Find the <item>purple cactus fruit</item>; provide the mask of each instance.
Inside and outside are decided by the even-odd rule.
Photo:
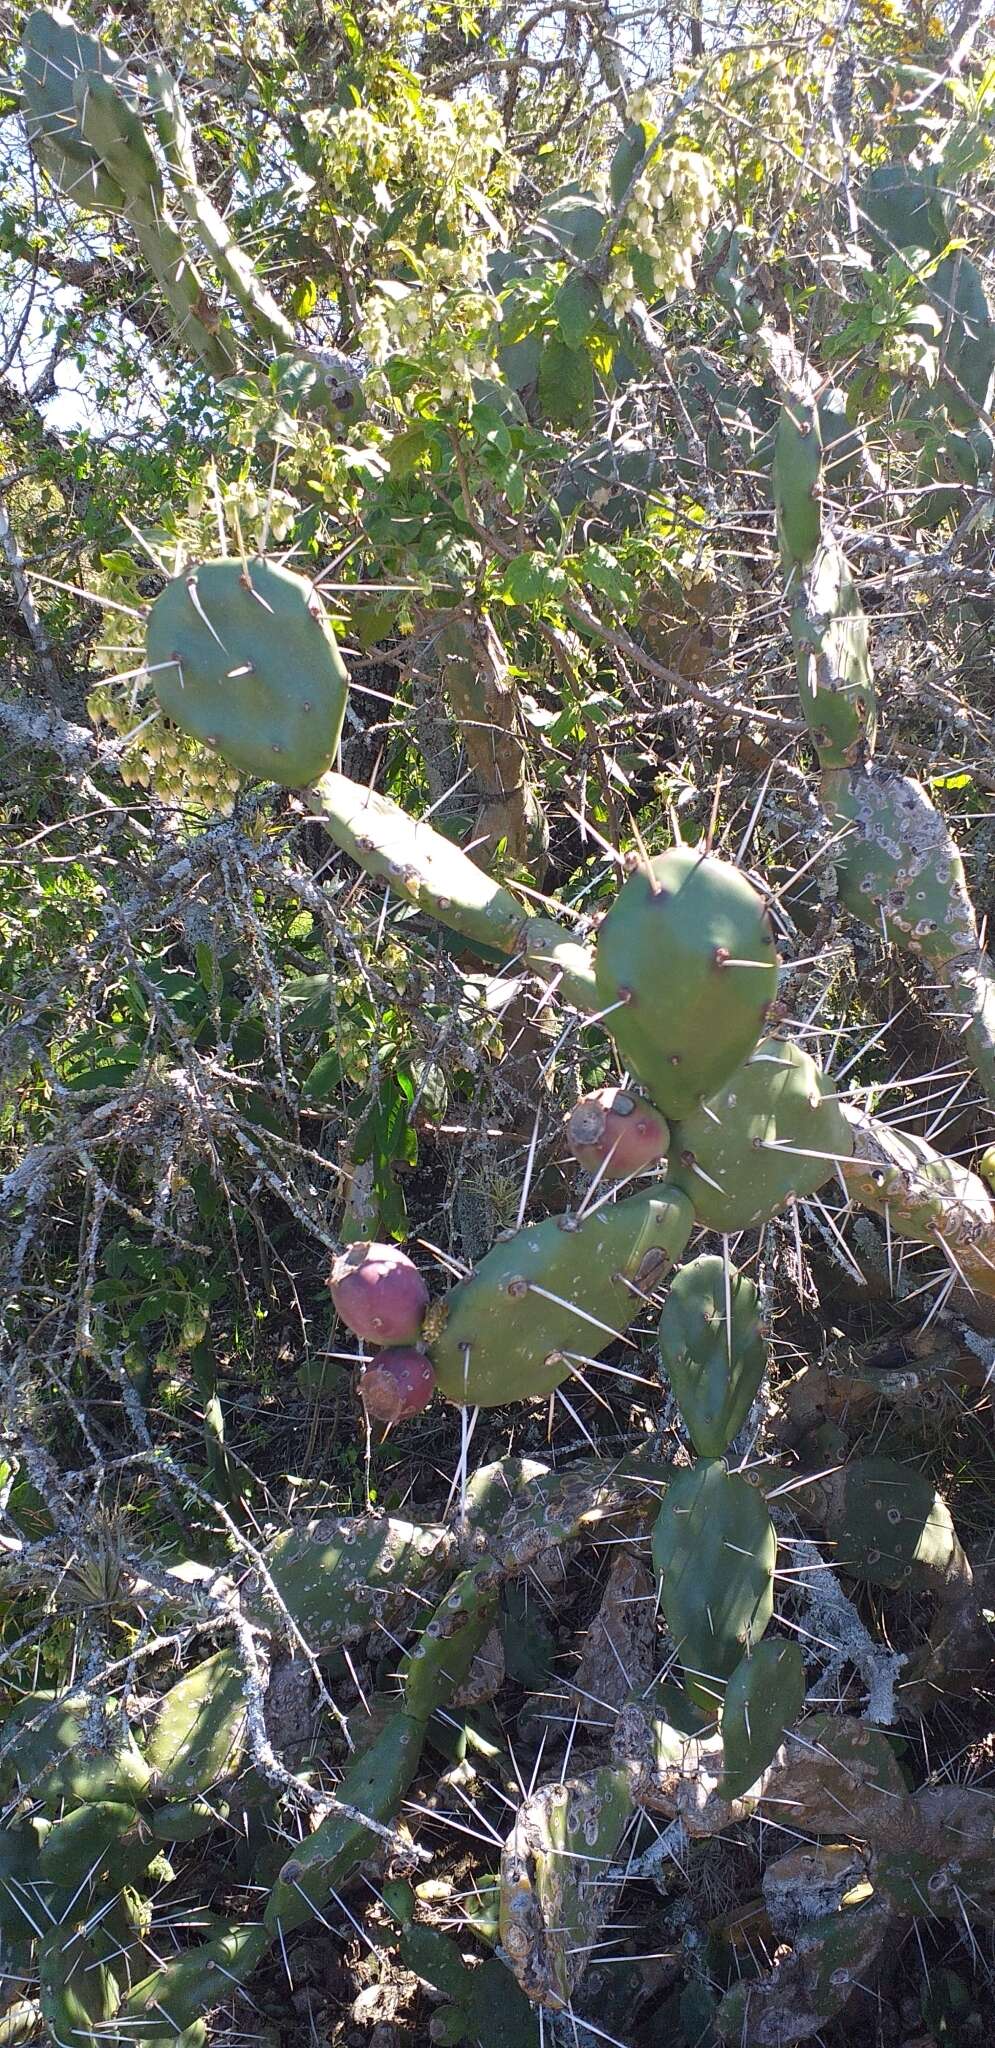
[[[427,1407],[435,1390],[436,1374],[428,1358],[422,1353],[410,1348],[383,1350],[362,1369],[357,1388],[369,1415],[382,1422],[393,1423],[419,1413]]]
[[[607,1160],[605,1178],[621,1178],[653,1166],[665,1156],[670,1142],[670,1131],[667,1123],[647,1098],[631,1094],[617,1087],[608,1087],[581,1098],[574,1107],[567,1121],[566,1131],[571,1150],[583,1168],[593,1174]]]
[[[416,1267],[398,1247],[384,1243],[356,1242],[347,1247],[332,1263],[329,1285],[334,1305],[343,1322],[355,1335],[368,1342],[389,1346],[409,1344],[418,1337],[429,1300],[427,1287]]]

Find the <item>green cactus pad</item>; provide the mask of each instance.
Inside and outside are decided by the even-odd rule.
[[[501,1859],[500,1939],[520,1985],[529,1998],[556,2011],[567,2005],[610,1910],[611,1894],[604,1881],[634,1811],[630,1772],[625,1765],[602,1767],[585,1776],[544,1787],[521,1805]]]
[[[771,1762],[781,1743],[784,1730],[795,1723],[803,1708],[806,1688],[804,1665],[800,1649],[796,1643],[767,1639],[736,1667],[729,1680],[723,1701],[721,1723],[725,1769],[718,1788],[719,1796],[730,1801],[744,1797]]]
[[[245,1732],[245,1682],[241,1664],[232,1650],[222,1650],[189,1671],[166,1693],[147,1745],[147,1757],[155,1773],[155,1790],[163,1797],[181,1799],[209,1790],[218,1780],[236,1772],[243,1752]]]
[[[843,1569],[868,1582],[888,1588],[945,1583],[966,1574],[963,1555],[948,1506],[929,1479],[910,1466],[885,1457],[869,1456],[849,1460],[843,1470],[800,1490],[800,1504],[807,1507],[809,1491],[835,1545],[834,1561]]]
[[[148,1765],[130,1735],[105,1752],[93,1749],[85,1742],[71,1755],[59,1759],[45,1776],[42,1788],[42,1795],[49,1810],[55,1812],[63,1802],[120,1801],[133,1804],[145,1794],[151,1777]]]
[[[778,1540],[762,1497],[742,1474],[730,1474],[720,1460],[704,1460],[678,1473],[670,1484],[653,1532],[652,1547],[655,1569],[660,1577],[663,1609],[681,1661],[693,1682],[693,1696],[719,1698],[724,1682],[750,1648],[761,1639],[773,1612],[773,1577]]]
[[[834,854],[840,895],[850,912],[903,950],[940,966],[978,951],[976,926],[961,859],[945,822],[922,785],[885,767],[871,766],[862,770],[828,770],[822,777],[823,804],[835,828],[851,827]]]
[[[79,205],[116,212],[124,206],[124,193],[104,167],[96,150],[84,139],[74,87],[78,79],[87,84],[100,80],[119,80],[123,66],[113,52],[75,26],[65,13],[37,8],[27,18],[21,35],[24,60],[21,81],[27,137],[35,157],[61,193]]]
[[[153,604],[147,627],[147,663],[162,710],[183,730],[217,750],[227,762],[243,772],[298,789],[314,782],[329,766],[338,747],[349,681],[318,595],[306,579],[256,558],[245,566],[231,559],[206,563],[171,581]]]
[[[39,1853],[39,1870],[42,1877],[74,1890],[90,1875],[115,1889],[124,1881],[125,1869],[130,1879],[142,1873],[155,1849],[133,1806],[122,1802],[94,1801],[80,1807],[59,1820],[48,1830]]]
[[[818,548],[792,615],[799,693],[803,712],[824,768],[846,767],[872,753],[877,727],[877,702],[868,644],[867,623],[843,553],[834,541],[826,541]]]
[[[818,548],[822,527],[822,439],[817,406],[813,401],[791,396],[782,407],[775,438],[773,465],[773,488],[782,561],[786,574],[811,562]]]
[[[766,1366],[767,1350],[757,1317],[757,1290],[751,1281],[717,1256],[704,1256],[682,1266],[673,1279],[659,1322],[658,1345],[661,1362],[668,1374],[684,1420],[698,1454],[710,1458],[721,1457],[748,1416]]]
[[[50,2038],[60,2048],[99,2048],[103,2022],[112,2019],[118,2008],[120,1994],[117,1978],[104,1962],[99,1961],[83,1933],[70,1926],[59,1925],[47,1932],[39,1945],[38,1958],[39,2004]]]
[[[358,1863],[376,1849],[378,1838],[374,1831],[334,1808],[313,1834],[306,1838],[283,1865],[266,1906],[265,1925],[274,1938],[279,1927],[285,1933],[311,1919],[314,1909],[322,1910],[330,1895]],[[336,1791],[341,1800],[376,1822],[387,1823],[396,1811],[419,1763],[426,1724],[400,1711],[389,1718],[364,1754],[353,1763]]]
[[[39,1838],[43,1841],[48,1824],[22,1820],[14,1823],[8,1817],[0,1830],[0,1960],[4,1968],[11,1970],[17,1966],[10,1960],[21,1945],[31,1943],[36,1936],[38,1920],[33,1889],[40,1876]],[[72,1893],[47,1885],[45,1894],[51,1909],[58,1918],[71,1901]]]
[[[992,378],[995,367],[995,327],[981,274],[963,250],[942,259],[926,284],[926,294],[941,324],[943,343],[938,389],[954,426],[970,430],[978,425],[979,408],[991,409]],[[935,343],[937,333],[926,328],[924,338]]]
[[[629,876],[599,929],[595,959],[597,986],[603,1007],[620,1004],[605,1021],[625,1062],[645,1085],[657,1108],[669,1118],[684,1116],[719,1087],[756,1043],[777,990],[777,961],[773,933],[762,899],[739,869],[697,849],[680,846],[652,859]]]
[[[81,74],[74,81],[73,94],[84,144],[92,149],[124,197],[124,210],[155,225],[163,206],[163,186],[158,164],[141,120],[115,84],[104,77]]]
[[[458,2006],[464,2007],[468,2004],[473,1973],[463,1960],[455,1943],[436,1929],[413,1923],[403,1933],[399,1946],[399,1956],[402,1964]]]
[[[226,1801],[215,1799],[209,1802],[202,1799],[171,1801],[149,1813],[148,1820],[154,1838],[161,1843],[177,1843],[197,1839],[223,1825],[228,1818],[229,1808]]]
[[[268,1929],[258,1922],[233,1922],[206,1942],[183,1952],[134,1986],[121,2006],[118,2016],[123,2039],[134,2039],[136,2020],[142,2023],[141,2041],[176,2041],[178,2035],[201,2019],[202,2014],[230,1998],[233,1985],[244,1982],[264,1955],[272,1938]]]
[[[418,1526],[397,1518],[372,1516],[326,1517],[281,1531],[263,1552],[268,1574],[287,1610],[309,1643],[320,1651],[364,1635],[378,1622],[395,1627],[421,1596],[440,1590],[456,1549],[454,1534],[440,1525]],[[247,1610],[277,1628],[282,1613],[264,1582],[254,1580],[246,1596]]]
[[[466,1679],[475,1656],[493,1624],[497,1603],[496,1570],[483,1561],[460,1574],[444,1601],[422,1631],[416,1646],[405,1658],[401,1668],[404,1713],[423,1722],[442,1705],[449,1701]]]
[[[861,187],[858,203],[874,243],[887,254],[907,249],[917,249],[937,253],[947,241],[948,233],[942,200],[937,188],[935,171],[912,171],[902,161],[880,165],[869,173]]]
[[[768,1038],[705,1108],[676,1127],[669,1165],[673,1180],[689,1194],[699,1220],[710,1228],[730,1233],[760,1222],[781,1209],[793,1194],[805,1198],[836,1174],[836,1158],[848,1159],[853,1149],[853,1134],[817,1064],[796,1044]]]
[[[427,1345],[442,1393],[452,1401],[485,1408],[549,1393],[571,1373],[573,1359],[596,1356],[644,1310],[647,1298],[685,1246],[693,1218],[687,1197],[656,1183],[645,1193],[595,1207],[587,1217],[559,1216],[525,1228],[487,1254],[471,1277],[453,1288],[434,1312],[440,1328]]]

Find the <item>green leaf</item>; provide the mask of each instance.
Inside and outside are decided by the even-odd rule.
[[[310,1103],[326,1103],[335,1099],[338,1086],[343,1076],[343,1063],[338,1051],[331,1049],[320,1056],[305,1078],[301,1088],[301,1100]]]
[[[290,311],[296,319],[305,320],[314,312],[318,298],[318,289],[316,281],[307,275],[295,286],[290,298]]]
[[[568,590],[568,580],[563,570],[537,550],[520,554],[506,565],[499,588],[500,594],[512,603],[529,604],[563,596]]]
[[[605,595],[620,612],[629,613],[635,610],[638,603],[638,587],[633,577],[625,570],[611,551],[599,543],[590,543],[579,559],[579,572],[581,579]]]
[[[544,342],[540,356],[538,387],[540,405],[545,419],[551,426],[579,428],[588,424],[593,414],[594,396],[594,371],[590,356],[584,351],[569,347],[559,336],[553,335]]]
[[[569,277],[556,295],[553,309],[558,320],[563,339],[571,350],[581,348],[605,310],[602,294],[592,277],[581,271],[575,271]]]
[[[627,125],[617,146],[611,163],[609,179],[612,202],[616,207],[620,204],[645,153],[648,139],[643,123],[633,122]]]

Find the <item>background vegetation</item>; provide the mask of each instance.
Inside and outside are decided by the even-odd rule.
[[[839,834],[797,690],[792,560],[770,478],[782,404],[820,413],[822,536],[844,551],[871,637],[886,770],[914,777],[961,850],[982,936],[993,893],[992,245],[995,47],[982,13],[879,0],[662,11],[583,0],[533,7],[160,4],[74,12],[117,58],[161,165],[148,81],[158,58],[179,81],[197,192],[173,178],[178,265],[161,204],[112,206],[38,147],[25,99],[24,15],[4,9],[0,133],[0,986],[0,1232],[6,1305],[0,1455],[0,1786],[8,1806],[0,1862],[4,2041],[195,2040],[614,2042],[796,2041],[981,2042],[991,2027],[992,1819],[992,1289],[964,1270],[961,1241],[989,1243],[985,1184],[944,1181],[919,1242],[855,1207],[837,1180],[725,1244],[759,1288],[769,1367],[738,1451],[782,1479],[774,1637],[803,1649],[808,1707],[876,1745],[839,1763],[853,1796],[799,1789],[699,1829],[679,1805],[600,1838],[606,1881],[564,1906],[542,1968],[494,1949],[501,1849],[532,1789],[605,1771],[616,1719],[674,1664],[647,1550],[661,1469],[689,1465],[689,1435],[654,1348],[656,1313],[548,1399],[468,1413],[440,1402],[385,1434],[355,1398],[356,1345],[328,1297],[329,1256],[357,1237],[403,1242],[438,1295],[506,1231],[576,1206],[586,1183],[562,1142],[576,1096],[623,1076],[609,1033],[524,962],[458,938],[336,850],[305,794],[242,778],[162,716],[143,662],[147,605],[186,563],[267,553],[315,580],[351,672],[340,763],[588,938],[635,854],[708,841],[770,896],[783,968],[776,1025],[818,1058],[840,1100],[972,1167],[992,1137],[992,1029],[944,962],[908,949],[887,902],[861,920],[836,873]],[[405,1555],[400,1604],[345,1612],[335,1594],[267,1611],[263,1562],[290,1523],[373,1514],[432,1529],[438,1563],[464,1535],[474,1472],[511,1458],[523,1529],[553,1487],[564,1539],[505,1553],[489,1668],[433,1718],[419,1770],[342,1886],[257,1951],[247,1942],[289,1853],[326,1813],[349,1748],[379,1733],[434,1582]],[[957,1529],[908,1582],[846,1552],[838,1502],[793,1483],[874,1456],[895,1459]],[[929,1874],[867,1875],[876,1801],[951,1791],[942,1824],[971,1843],[960,1865],[915,1809]],[[36,1869],[23,1861],[31,1815],[61,1826],[88,1805],[65,1759],[90,1761],[107,1807],[146,1792],[160,1804]],[[127,2008],[136,1983],[191,1955],[182,2001]],[[865,1914],[842,1962],[820,1917]],[[646,1484],[625,1494],[615,1468],[635,1452]]]

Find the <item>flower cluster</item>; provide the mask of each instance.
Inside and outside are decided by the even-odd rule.
[[[716,175],[707,157],[692,148],[676,147],[662,150],[641,171],[630,194],[613,251],[605,292],[607,302],[621,312],[637,297],[651,294],[671,302],[680,290],[694,288],[694,261],[700,253],[717,197]]]
[[[710,151],[723,159],[725,171],[741,186],[755,184],[770,173],[790,169],[791,161],[802,163],[820,179],[835,180],[840,172],[840,149],[826,126],[824,104],[825,54],[799,56],[760,45],[728,53],[715,65],[708,65],[703,76],[705,118],[718,116],[719,136],[711,128]]]
[[[238,772],[171,725],[154,706],[148,694],[136,705],[111,681],[96,685],[87,697],[87,711],[95,723],[101,723],[126,744],[120,762],[120,775],[125,785],[150,791],[161,803],[184,813],[228,813],[241,782]]]
[[[466,235],[479,230],[479,192],[485,191],[489,201],[499,200],[513,188],[518,168],[505,147],[505,134],[495,104],[479,90],[452,102],[398,87],[384,104],[306,112],[303,122],[312,140],[320,147],[325,180],[339,202],[359,179],[377,207],[386,214],[411,191],[422,192],[434,220],[443,222],[451,234]]]
[[[459,391],[469,389],[470,379],[492,373],[500,308],[481,278],[481,250],[430,248],[419,259],[422,275],[415,285],[382,280],[372,291],[364,307],[361,340],[372,364],[380,369],[395,356],[419,361],[423,384],[432,384],[443,402],[449,402]]]

